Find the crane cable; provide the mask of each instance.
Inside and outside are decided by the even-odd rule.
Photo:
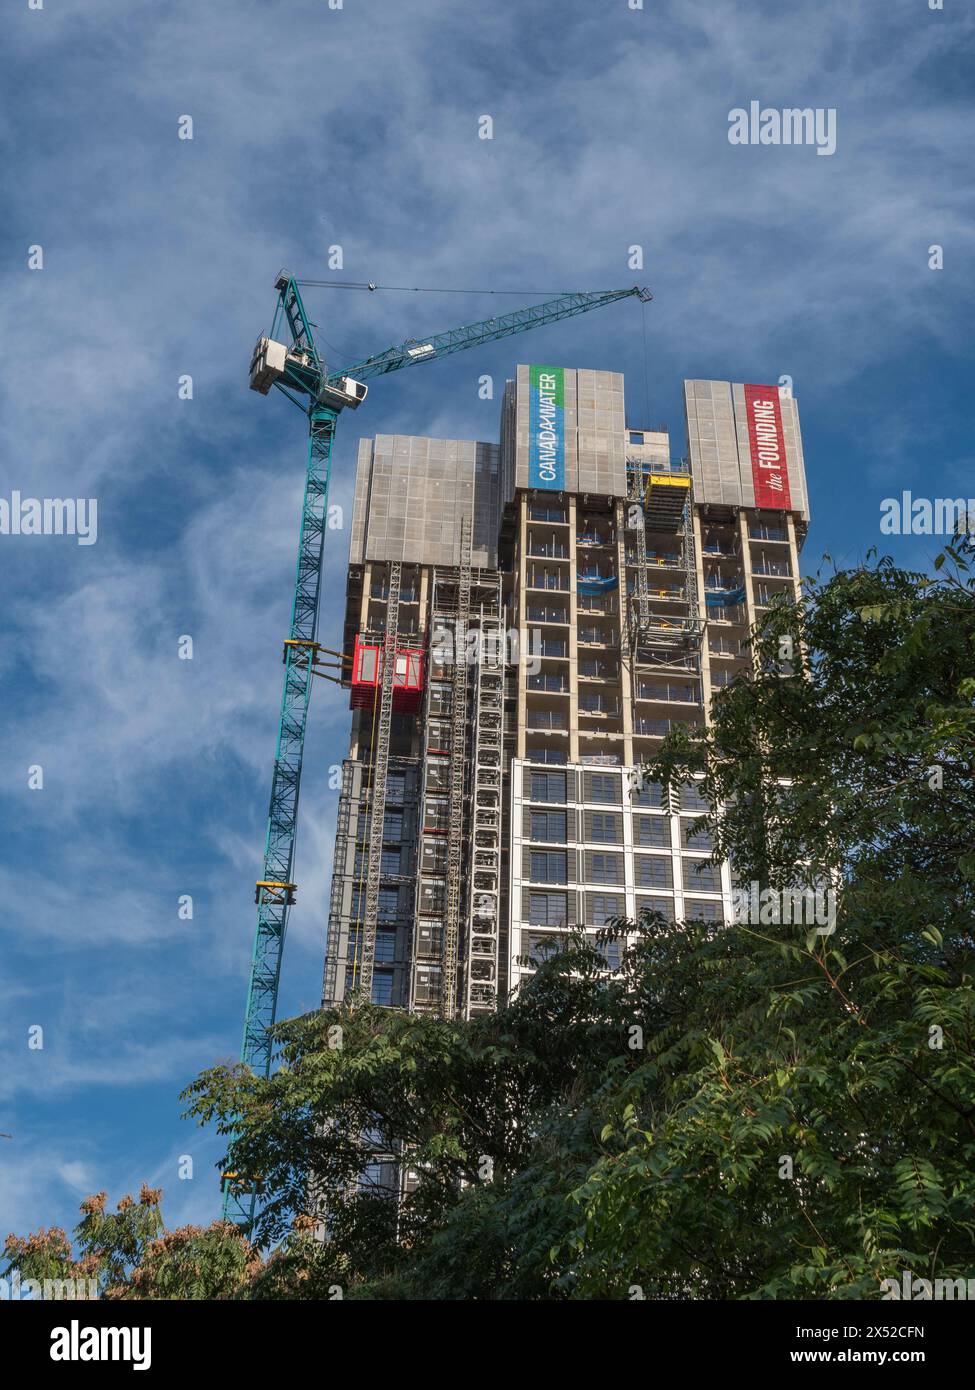
[[[450,294],[514,295],[519,296],[544,295],[554,297],[570,293],[608,293],[607,291],[525,290],[471,289],[455,288],[394,286],[368,282],[343,282],[327,280],[301,279],[296,278],[295,283],[300,287],[347,289],[355,289],[371,291],[381,290],[399,292]]]

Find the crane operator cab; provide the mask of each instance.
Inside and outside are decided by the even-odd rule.
[[[308,354],[296,351],[289,351],[285,345],[262,335],[257,341],[250,362],[249,383],[251,388],[266,396],[274,384],[287,373],[289,367],[296,369],[296,377],[286,383],[295,386],[302,372],[316,371],[316,365]],[[322,379],[316,398],[322,403],[334,409],[356,408],[367,398],[368,385],[349,376],[339,376],[333,379]],[[308,389],[307,376],[300,389]]]

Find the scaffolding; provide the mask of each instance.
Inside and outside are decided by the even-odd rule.
[[[358,805],[354,791],[356,770],[361,766],[348,759],[343,762],[342,779],[338,805],[333,866],[330,894],[329,921],[323,984],[323,998],[328,1004],[336,999],[342,932],[343,899],[348,862],[348,847],[353,809],[358,817]]]
[[[466,968],[466,1016],[491,1012],[497,1007],[498,991],[501,871],[501,788],[503,749],[504,667],[505,638],[499,575],[496,597],[488,608],[480,607],[478,652],[475,673],[475,710],[473,736],[472,839],[472,864],[468,882],[466,934],[464,953]]]
[[[461,883],[463,868],[467,735],[467,702],[468,686],[467,633],[470,614],[472,529],[468,518],[463,517],[460,530],[460,564],[457,574],[457,606],[455,626],[451,716],[447,854],[443,952],[441,980],[441,1011],[444,1018],[452,1018],[456,1011],[456,990],[460,925]]]
[[[628,468],[627,518],[634,537],[634,546],[626,561],[635,569],[635,582],[627,604],[627,622],[622,630],[634,667],[664,670],[698,671],[703,630],[700,617],[692,511],[692,486],[688,474],[655,470],[648,475],[638,467]],[[676,549],[651,556],[647,536],[663,538]]]
[[[504,627],[501,615],[501,576],[497,570],[474,567],[471,560],[471,524],[466,518],[461,525],[459,566],[435,566],[431,572],[430,621],[432,636],[422,720],[423,741],[416,913],[409,1007],[416,1012],[437,1012],[447,1018],[495,1008],[499,962],[502,737],[503,733]]]
[[[399,562],[390,562],[381,680],[377,721],[372,752],[371,787],[369,793],[368,853],[363,918],[358,933],[356,984],[367,999],[371,998],[381,872],[386,791],[392,718],[393,683],[398,633],[400,591],[402,566]]]

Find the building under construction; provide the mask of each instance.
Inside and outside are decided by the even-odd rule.
[[[565,935],[657,907],[671,920],[730,916],[729,869],[706,863],[711,847],[692,827],[702,808],[694,786],[665,794],[638,776],[670,727],[706,720],[712,690],[750,668],[749,627],[777,594],[798,595],[798,558],[809,516],[796,402],[773,386],[685,381],[687,457],[672,458],[667,430],[628,428],[620,373],[522,365],[504,390],[499,443],[379,435],[359,447],[342,660],[354,713],[338,811],[324,982],[326,1006],[362,990],[377,1003],[452,1017],[490,1012]],[[618,948],[602,945],[611,969]]]

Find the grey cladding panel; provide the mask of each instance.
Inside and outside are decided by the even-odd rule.
[[[444,565],[459,564],[461,519],[465,517],[473,521],[473,564],[483,567],[494,568],[500,515],[500,458],[497,446],[485,443],[404,436],[377,435],[374,440],[360,441],[350,555],[352,564],[367,560]]]

